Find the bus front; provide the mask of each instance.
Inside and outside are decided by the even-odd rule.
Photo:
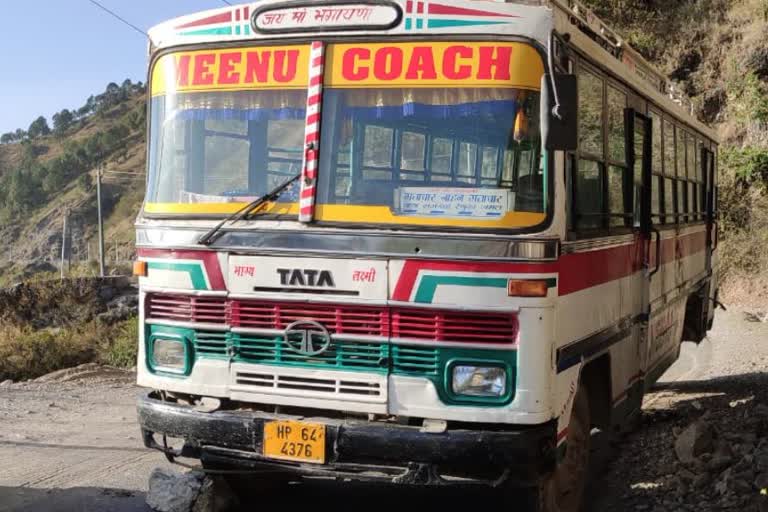
[[[174,456],[200,458],[205,468],[269,470],[286,477],[325,476],[415,484],[475,483],[533,485],[555,465],[558,426],[552,365],[557,246],[552,153],[542,150],[540,122],[547,39],[553,25],[549,9],[508,3],[405,1],[394,3],[262,3],[194,15],[162,25],[153,31],[148,190],[138,227],[142,308],[138,382],[151,390],[138,404],[145,443]],[[168,436],[184,440],[181,450],[162,443]]]

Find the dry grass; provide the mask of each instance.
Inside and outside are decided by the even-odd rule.
[[[37,330],[8,322],[0,323],[0,381],[8,379],[16,381],[36,378],[51,372],[90,362],[96,362],[113,366],[130,368],[135,365],[138,340],[138,324],[135,318],[113,325],[108,325],[95,321],[75,327],[51,328]]]

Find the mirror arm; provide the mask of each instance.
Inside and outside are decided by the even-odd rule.
[[[557,119],[562,121],[563,119],[561,111],[561,107],[560,98],[555,78],[554,55],[554,49],[555,33],[553,30],[550,35],[547,53],[550,76],[555,105],[552,108],[552,115]]]

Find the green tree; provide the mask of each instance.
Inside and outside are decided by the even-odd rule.
[[[71,127],[74,120],[74,116],[72,112],[67,109],[63,109],[61,112],[54,114],[52,118],[53,124],[53,130],[56,135],[60,137]]]
[[[44,116],[40,116],[31,124],[27,132],[29,137],[33,139],[43,136],[49,135],[51,132],[50,128],[46,119]]]
[[[90,190],[93,184],[92,178],[89,173],[82,173],[77,180],[77,184],[79,188],[80,188],[84,191]]]
[[[12,212],[23,213],[33,209],[42,199],[40,184],[32,172],[21,170],[16,170],[9,174],[6,199],[6,205]]]
[[[8,132],[0,136],[0,144],[8,144],[14,142],[16,137],[15,133],[11,132]]]

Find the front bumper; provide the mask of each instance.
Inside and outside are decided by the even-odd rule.
[[[209,466],[292,473],[297,476],[316,476],[355,480],[424,485],[479,484],[497,485],[507,481],[522,486],[531,485],[554,468],[556,427],[554,422],[528,427],[519,426],[502,430],[450,429],[442,433],[427,433],[416,427],[385,423],[314,417],[287,416],[255,411],[219,411],[211,413],[200,412],[191,407],[162,401],[152,393],[139,397],[138,414],[145,446],[163,451],[167,454],[199,458]],[[320,465],[276,461],[262,456],[263,426],[265,422],[279,419],[303,420],[326,425],[326,464]],[[154,440],[156,435],[185,439],[184,448],[178,452],[170,452]]]

